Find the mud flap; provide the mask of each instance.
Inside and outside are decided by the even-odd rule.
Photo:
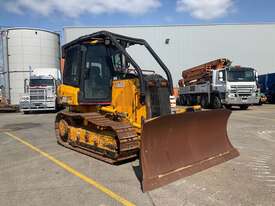
[[[215,110],[211,111],[189,112],[184,113],[164,116],[150,121],[144,124],[142,131],[140,158],[142,173],[142,188],[144,192],[160,187],[183,177],[188,176],[231,159],[235,157],[239,156],[239,152],[231,145],[227,135],[227,122],[230,115],[231,111],[227,110]]]

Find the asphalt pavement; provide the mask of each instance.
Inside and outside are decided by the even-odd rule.
[[[233,110],[228,125],[228,135],[233,145],[239,150],[241,155],[234,159],[191,176],[184,178],[165,186],[147,193],[142,193],[138,175],[134,170],[139,164],[138,160],[117,166],[113,166],[65,148],[56,143],[54,128],[55,113],[32,114],[26,115],[20,113],[0,113],[0,205],[7,206],[56,205],[60,206],[79,205],[99,206],[118,205],[136,205],[149,206],[154,205],[158,206],[207,205],[275,205],[275,105],[265,105],[252,107],[245,111]]]

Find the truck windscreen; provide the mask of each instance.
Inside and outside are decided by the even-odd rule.
[[[30,81],[30,85],[31,87],[34,86],[54,86],[54,83],[52,79],[31,79]]]
[[[254,70],[251,68],[244,68],[240,67],[242,68],[231,68],[227,70],[227,80],[230,82],[251,82],[255,81],[255,77]]]

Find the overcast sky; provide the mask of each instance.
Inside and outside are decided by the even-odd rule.
[[[267,22],[275,22],[275,0],[68,0],[64,1],[60,0],[0,0],[0,26],[40,27],[48,29],[61,31],[63,26],[97,26],[120,25],[153,25],[176,24],[194,24],[229,23],[244,23]]]

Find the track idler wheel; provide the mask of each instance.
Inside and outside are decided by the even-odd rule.
[[[69,130],[68,123],[63,119],[62,119],[57,123],[58,125],[58,129],[59,135],[62,141],[67,142],[68,140],[68,136]]]

